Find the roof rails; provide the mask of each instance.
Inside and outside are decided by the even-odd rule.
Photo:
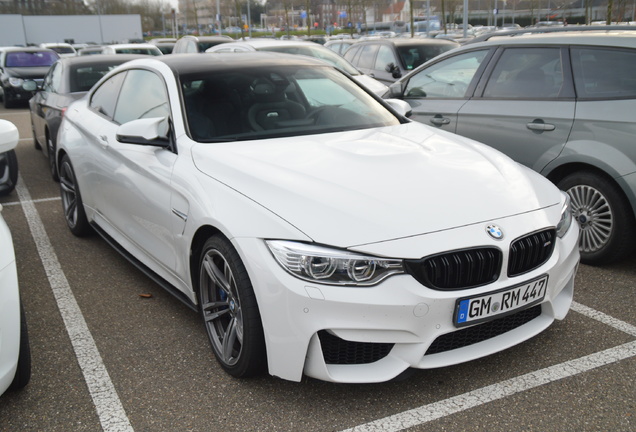
[[[571,25],[569,26],[563,26],[528,28],[513,30],[496,31],[478,36],[464,43],[464,45],[474,43],[486,41],[494,37],[510,36],[511,37],[533,34],[567,32],[598,31],[636,31],[636,26],[630,25]]]

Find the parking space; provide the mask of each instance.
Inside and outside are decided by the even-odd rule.
[[[81,239],[73,236],[65,225],[57,183],[52,182],[45,157],[33,145],[27,109],[0,110],[0,117],[18,125],[21,138],[17,151],[21,177],[16,191],[0,200],[4,217],[12,231],[22,294],[29,327],[33,360],[33,378],[25,390],[0,396],[0,431],[301,431],[473,431],[550,430],[567,431],[632,431],[636,429],[636,316],[636,254],[619,264],[603,267],[580,266],[575,288],[575,303],[567,318],[533,339],[511,349],[483,359],[443,369],[415,371],[400,381],[368,385],[339,385],[308,379],[295,383],[268,376],[238,381],[224,373],[213,357],[204,328],[197,314],[158,287],[96,235]]]

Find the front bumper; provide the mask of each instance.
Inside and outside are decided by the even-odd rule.
[[[558,239],[552,255],[542,266],[520,276],[509,278],[502,273],[498,280],[485,286],[455,291],[440,291],[425,287],[409,275],[394,276],[371,288],[328,286],[304,282],[289,275],[276,262],[261,239],[234,239],[234,243],[248,269],[258,301],[264,328],[270,374],[293,381],[300,381],[303,375],[331,382],[358,383],[382,382],[390,380],[409,368],[436,368],[464,362],[486,356],[513,346],[534,336],[544,330],[556,319],[564,319],[572,302],[574,280],[579,261],[578,242],[578,226],[573,225],[562,239]],[[489,322],[457,329],[453,323],[456,300],[461,297],[480,295],[510,287],[543,275],[549,275],[546,295],[541,304],[505,318],[510,329],[504,332],[480,331],[493,325]],[[486,243],[480,224],[480,231],[471,226],[383,244],[386,251],[419,247],[424,257],[443,250],[482,246]],[[509,239],[546,227],[545,222],[525,214],[510,220],[494,221],[508,226]],[[469,343],[456,341],[454,337],[460,331],[471,334]],[[499,242],[497,246],[505,250],[509,243]],[[427,353],[433,344],[433,353]],[[341,357],[340,351],[349,352]],[[402,256],[395,253],[389,257]]]

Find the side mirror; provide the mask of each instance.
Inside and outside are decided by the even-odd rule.
[[[134,120],[123,124],[117,129],[116,136],[117,141],[124,143],[145,145],[156,146],[165,148],[170,146],[169,131],[169,121],[168,117],[159,117],[157,118],[146,118]]]
[[[402,98],[405,84],[400,82],[396,82],[389,85],[389,90],[385,97],[390,98]]]
[[[0,119],[0,153],[4,153],[14,149],[16,147],[19,140],[19,133],[17,128],[14,124],[9,121]]]
[[[410,117],[412,113],[412,109],[409,103],[405,101],[397,99],[386,99],[385,101],[399,114],[405,117]]]
[[[27,80],[22,84],[22,88],[26,91],[35,92],[35,91],[39,90],[38,86],[36,82],[32,80]]]

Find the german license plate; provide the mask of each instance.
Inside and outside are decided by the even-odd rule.
[[[512,313],[515,311],[526,308],[541,302],[546,295],[548,276],[545,275],[538,278],[513,287],[478,296],[461,298],[457,300],[455,310],[454,323],[456,327],[460,327],[487,321]]]

